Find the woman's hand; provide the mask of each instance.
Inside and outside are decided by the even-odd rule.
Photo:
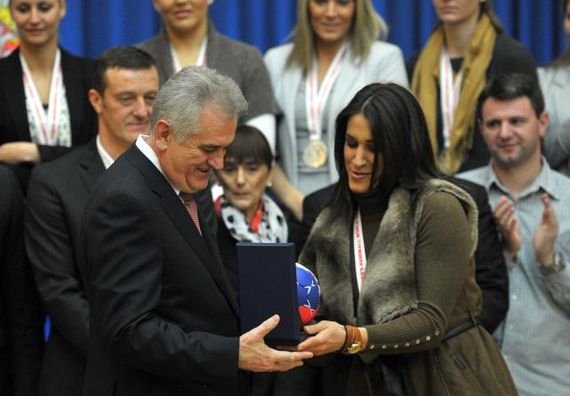
[[[25,163],[40,163],[40,156],[38,148],[35,143],[27,142],[21,142],[14,142],[6,143],[0,146],[0,161],[12,164]]]
[[[311,336],[306,340],[298,345],[298,351],[310,351],[316,356],[337,352],[344,346],[346,339],[346,330],[344,326],[336,322],[330,321],[322,321],[316,324],[304,326],[304,331]]]

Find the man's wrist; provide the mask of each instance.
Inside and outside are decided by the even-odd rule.
[[[516,262],[518,259],[518,250],[514,251],[512,251],[508,249],[504,249],[503,253],[504,253],[505,258],[514,262]]]
[[[564,257],[559,253],[554,253],[544,259],[538,259],[538,265],[540,270],[543,275],[549,275],[555,273],[561,272],[566,267],[566,263]]]

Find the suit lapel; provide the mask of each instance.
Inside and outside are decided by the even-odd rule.
[[[297,156],[297,135],[295,126],[296,112],[296,101],[299,88],[303,78],[302,72],[299,67],[288,69],[286,69],[282,77],[282,82],[279,86],[279,92],[275,92],[276,96],[282,95],[283,99],[283,111],[287,113],[287,119],[291,121],[287,123],[287,132],[289,137],[290,147],[282,147],[281,150],[290,150],[291,164],[296,164],[297,164],[299,160]],[[296,185],[297,181],[297,170],[292,167],[285,169],[285,170],[291,177],[291,182]]]
[[[19,50],[15,50],[7,59],[6,72],[1,75],[2,80],[5,87],[5,92],[10,92],[11,100],[7,101],[14,124],[12,125],[21,125],[22,128],[12,132],[17,134],[19,139],[23,141],[30,141],[31,139],[29,131],[29,126],[27,116],[26,101],[22,77],[22,67],[19,58]]]
[[[90,194],[99,178],[105,170],[103,163],[97,151],[96,140],[94,139],[81,149],[84,153],[80,160],[80,164],[81,171],[79,176],[87,191]]]
[[[212,68],[217,69],[220,62],[219,56],[224,53],[224,49],[220,48],[219,38],[218,40],[219,34],[216,30],[211,22],[209,22],[208,27],[207,37],[206,58],[206,66]]]
[[[228,281],[223,269],[217,246],[211,234],[208,226],[205,220],[200,222],[203,229],[203,236],[200,235],[181,200],[175,193],[171,186],[166,179],[161,173],[144,155],[134,144],[126,153],[128,160],[142,173],[145,180],[149,186],[160,198],[161,205],[164,211],[175,225],[212,276],[237,316],[239,312],[237,302],[232,292]],[[203,216],[199,218],[202,220]]]
[[[160,83],[161,85],[174,75],[174,64],[172,56],[170,49],[170,42],[166,33],[163,28],[159,33],[156,40],[157,42],[155,47],[158,55],[156,60],[159,70],[159,74],[161,75],[161,79]]]
[[[326,143],[329,148],[329,163],[334,165],[334,155],[335,125],[336,119],[341,110],[345,107],[352,98],[356,92],[356,88],[360,88],[363,86],[360,80],[363,72],[353,62],[351,52],[349,48],[341,65],[341,67],[339,75],[335,82],[329,98],[327,121],[322,125],[327,127],[327,141]],[[339,177],[335,166],[329,166],[329,172],[331,180],[335,180]]]

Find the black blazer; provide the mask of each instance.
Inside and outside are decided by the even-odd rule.
[[[508,310],[509,303],[508,296],[508,275],[499,236],[488,200],[488,196],[484,187],[468,181],[454,177],[445,177],[448,181],[460,187],[470,194],[478,207],[478,233],[479,237],[475,255],[476,279],[482,293],[482,307],[478,319],[491,335],[504,319]],[[333,184],[306,196],[303,202],[303,215],[302,232],[297,242],[300,250],[302,248],[318,215],[327,204],[333,193],[335,185]]]
[[[72,146],[77,146],[85,144],[96,134],[97,117],[88,99],[88,91],[92,85],[93,62],[86,59],[76,57],[61,48],[61,65],[67,100],[70,115]],[[22,68],[19,57],[19,50],[16,50],[7,57],[0,60],[0,144],[18,141],[31,141],[25,101],[25,95],[22,77]],[[41,162],[51,161],[70,151],[68,147],[38,145]],[[25,181],[27,178],[25,164],[17,170],[20,179]],[[21,176],[23,171],[25,176]]]
[[[43,311],[35,287],[27,258],[25,254],[23,235],[23,212],[24,204],[23,197],[15,177],[8,167],[0,165],[0,356],[0,395],[33,396],[37,395],[38,383],[43,347]]]
[[[97,151],[94,138],[90,143],[54,161],[36,166],[30,178],[29,186],[28,205],[26,219],[26,246],[40,295],[51,321],[51,331],[44,355],[40,384],[40,396],[75,396],[81,393],[87,350],[89,327],[89,310],[77,263],[81,219],[84,207],[96,182],[104,171],[104,166]]]
[[[90,335],[87,368],[83,391],[83,396],[130,395],[223,395],[248,394],[248,381],[243,373],[238,381],[239,318],[237,302],[224,272],[214,237],[205,221],[201,221],[203,236],[198,233],[182,202],[166,179],[148,159],[134,145],[103,174],[85,209],[82,227],[83,259],[80,267],[85,281],[90,309]]]

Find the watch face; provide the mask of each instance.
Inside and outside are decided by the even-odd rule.
[[[353,342],[347,349],[347,353],[350,354],[354,354],[359,352],[362,348],[362,344],[359,342]]]

